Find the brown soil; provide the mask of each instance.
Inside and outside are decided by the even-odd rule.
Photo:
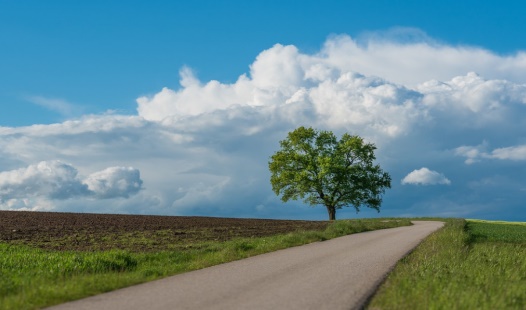
[[[224,241],[239,237],[259,237],[285,233],[300,230],[323,230],[328,226],[328,221],[311,221],[277,220],[199,217],[161,216],[98,214],[42,212],[14,211],[0,211],[0,242],[30,245],[46,249],[61,250],[78,250],[85,251],[115,249],[123,249],[133,251],[149,251],[154,250],[177,249],[193,246],[202,241]]]

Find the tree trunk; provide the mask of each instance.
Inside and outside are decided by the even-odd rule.
[[[327,206],[326,205],[329,216],[329,220],[331,221],[333,221],[337,218],[335,216],[336,214],[336,210],[334,206]]]

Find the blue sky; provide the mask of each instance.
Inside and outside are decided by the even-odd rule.
[[[454,216],[526,221],[524,166],[526,146],[526,38],[523,34],[525,5],[518,1],[442,1],[438,2],[402,1],[129,1],[124,5],[115,1],[0,1],[0,150],[0,208],[90,212],[198,215],[325,219],[325,211],[320,207],[312,209],[297,203],[282,204],[269,189],[267,161],[287,132],[301,125],[314,125],[320,128],[361,135],[378,146],[378,161],[393,175],[393,189],[386,194],[381,216]],[[351,209],[341,211],[340,217],[379,216],[365,209],[358,215]]]
[[[503,1],[496,5],[489,1],[313,1],[131,1],[124,5],[117,1],[0,1],[0,39],[3,47],[0,53],[0,99],[7,110],[0,115],[0,124],[14,126],[53,122],[63,120],[64,116],[38,107],[27,100],[28,95],[62,99],[80,107],[71,114],[98,113],[111,109],[134,113],[136,96],[153,93],[163,87],[178,87],[178,70],[185,64],[193,68],[201,79],[232,82],[241,74],[248,71],[248,66],[261,51],[277,43],[294,45],[304,52],[316,52],[330,34],[347,34],[356,38],[368,32],[385,31],[393,27],[412,27],[420,29],[434,39],[455,45],[459,44],[479,46],[498,53],[507,54],[526,49],[526,37],[522,35],[524,6],[520,1]]]

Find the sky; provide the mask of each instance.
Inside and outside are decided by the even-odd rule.
[[[288,132],[302,125],[360,136],[377,146],[377,163],[392,176],[392,188],[385,193],[380,213],[363,207],[358,214],[353,207],[338,210],[337,218],[412,216],[462,217],[495,220],[526,221],[526,73],[526,38],[523,34],[526,5],[519,1],[314,1],[127,1],[125,5],[116,1],[0,1],[0,209],[69,212],[118,213],[325,220],[328,214],[322,206],[310,207],[299,201],[283,202],[271,191],[268,161]]]

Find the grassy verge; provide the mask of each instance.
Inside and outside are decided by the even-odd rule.
[[[0,309],[35,309],[72,300],[163,277],[285,248],[333,238],[359,232],[410,225],[410,220],[363,219],[365,220],[343,220],[332,223],[323,231],[307,231],[257,238],[241,238],[223,242],[195,242],[177,250],[152,251],[139,253],[115,250],[90,252],[45,250],[24,245],[0,243]]]
[[[449,219],[443,229],[431,235],[414,251],[399,263],[368,305],[368,309],[526,309],[526,225],[477,221],[467,221],[460,219]]]

